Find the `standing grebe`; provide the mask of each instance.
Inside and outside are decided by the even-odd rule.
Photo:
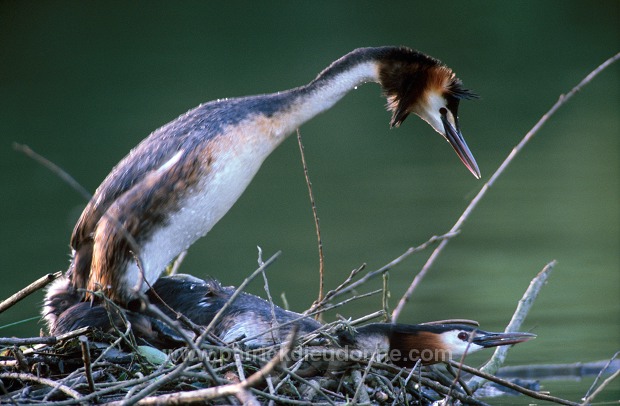
[[[397,128],[411,112],[426,121],[449,142],[467,168],[479,179],[481,173],[461,134],[457,114],[459,100],[474,97],[449,68],[436,59],[410,49],[401,47],[358,48],[334,62],[307,85],[277,93],[239,98],[216,100],[199,106],[153,132],[116,165],[98,188],[76,224],[71,239],[73,257],[68,273],[73,287],[91,290],[102,290],[113,300],[125,306],[136,297],[136,292],[145,292],[172,260],[210,230],[221,219],[243,192],[269,154],[294,130],[318,114],[328,109],[359,84],[372,81],[380,84],[392,114],[390,125]]]

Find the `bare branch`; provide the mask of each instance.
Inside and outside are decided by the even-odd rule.
[[[550,261],[532,280],[528,288],[519,302],[511,320],[505,330],[506,333],[519,331],[522,324],[534,303],[540,291],[546,282],[557,261]],[[487,364],[480,369],[483,372],[492,375],[494,375],[504,362],[508,352],[511,346],[500,346],[495,349],[494,354]],[[468,383],[473,392],[484,384],[484,380],[474,376]]]
[[[44,287],[62,275],[62,272],[58,271],[58,272],[52,274],[48,274],[38,279],[19,291],[8,298],[0,302],[0,314],[6,310],[14,305],[26,297]]]

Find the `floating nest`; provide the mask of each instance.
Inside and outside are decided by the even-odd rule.
[[[465,385],[465,378],[472,373],[494,379],[496,385],[514,389],[516,385],[454,362],[441,367],[423,367],[404,369],[371,359],[359,360],[344,367],[308,372],[307,361],[313,357],[312,347],[302,345],[303,340],[294,338],[281,346],[257,350],[213,344],[202,345],[199,352],[186,347],[166,352],[144,345],[136,345],[130,332],[118,336],[105,334],[89,329],[82,329],[60,337],[45,337],[20,340],[45,343],[7,347],[2,350],[2,383],[0,401],[4,403],[31,404],[50,402],[63,405],[88,403],[159,404],[199,403],[214,404],[281,404],[300,405],[333,404],[373,404],[426,405],[444,399],[475,405],[485,404]],[[535,389],[536,383],[531,382],[529,389],[520,387],[521,391]]]
[[[430,366],[417,365],[413,368],[401,368],[387,362],[374,354],[343,359],[338,348],[316,347],[310,335],[328,334],[335,328],[350,328],[361,322],[384,315],[386,311],[379,311],[355,321],[339,321],[326,324],[316,332],[299,337],[294,329],[283,344],[260,349],[251,349],[238,344],[225,344],[204,331],[196,331],[197,340],[188,338],[185,346],[165,352],[145,344],[133,336],[130,324],[124,330],[109,334],[87,327],[63,335],[27,338],[0,338],[0,403],[27,404],[51,403],[58,405],[87,404],[246,404],[318,405],[326,404],[428,405],[438,402],[483,405],[482,396],[518,394],[569,405],[575,403],[539,392],[536,381],[509,381],[453,360],[447,363]],[[551,263],[532,281],[521,303],[531,303],[551,270]],[[54,279],[58,274],[44,277],[23,290],[30,293]],[[353,275],[336,290],[328,292],[326,296],[333,298],[354,284]],[[529,307],[520,305],[511,323],[524,317]],[[6,301],[0,304],[0,311],[13,304]],[[161,320],[171,325],[182,321]],[[348,298],[335,306],[354,299]],[[246,285],[251,276],[238,289]]]

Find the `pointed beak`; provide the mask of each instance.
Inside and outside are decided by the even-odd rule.
[[[472,342],[485,348],[498,346],[509,345],[524,342],[536,338],[536,334],[516,332],[512,333],[502,333],[484,332],[478,331],[478,335],[472,340]]]
[[[449,122],[445,114],[441,114],[441,118],[444,128],[445,137],[451,145],[463,163],[477,179],[481,179],[481,174],[477,164],[464,139],[458,127],[458,121],[456,121],[456,128]]]

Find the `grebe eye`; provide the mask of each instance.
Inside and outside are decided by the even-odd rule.
[[[464,341],[469,341],[469,336],[468,334],[464,332],[460,332],[457,337],[461,340]]]
[[[443,116],[447,116],[447,109],[444,107],[443,107],[439,109],[440,114]]]

